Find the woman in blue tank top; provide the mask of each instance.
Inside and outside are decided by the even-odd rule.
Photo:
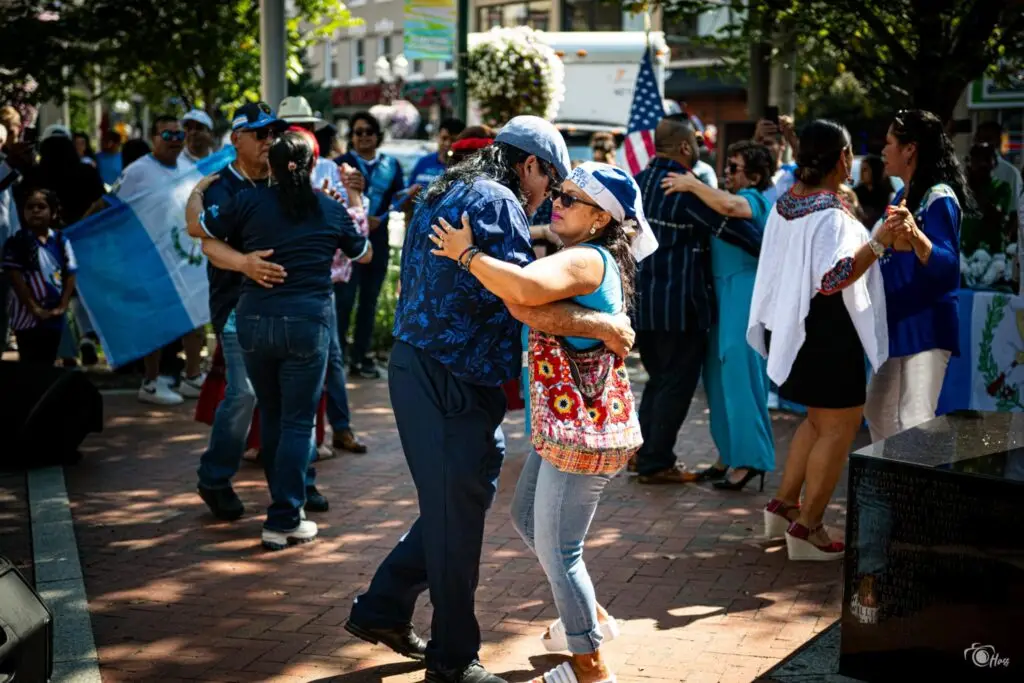
[[[509,305],[538,306],[567,299],[588,308],[609,313],[622,313],[632,302],[636,261],[653,252],[657,245],[643,215],[638,185],[626,172],[606,164],[587,162],[577,167],[554,195],[551,229],[567,247],[524,268],[487,256],[474,247],[467,217],[459,230],[443,221],[435,229],[435,254],[451,258]],[[519,480],[512,505],[513,521],[520,535],[537,556],[548,577],[560,617],[543,636],[542,643],[548,651],[570,650],[573,659],[558,666],[562,679],[590,683],[615,679],[600,651],[601,642],[619,635],[616,621],[597,603],[594,587],[582,558],[584,540],[603,490],[616,473],[580,474],[558,467],[535,450],[530,453]],[[602,343],[596,339],[566,338],[566,342],[576,350],[593,349]],[[527,405],[528,432],[530,416],[535,407]],[[527,330],[523,329],[523,346],[527,349]]]

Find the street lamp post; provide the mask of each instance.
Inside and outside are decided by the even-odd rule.
[[[468,90],[467,86],[468,66],[469,0],[458,0],[457,9],[456,72],[457,76],[456,85],[456,97],[457,117],[464,121],[468,121]]]
[[[275,109],[286,95],[286,23],[285,0],[260,0],[260,36],[261,58],[261,89],[262,99]]]

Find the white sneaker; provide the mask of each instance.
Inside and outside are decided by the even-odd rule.
[[[188,378],[182,373],[177,391],[182,397],[192,399],[199,398],[206,375],[204,372],[193,378]]]
[[[178,405],[184,402],[183,397],[166,386],[158,380],[144,382],[138,393],[139,402],[168,406]]]
[[[282,550],[291,545],[306,543],[313,541],[317,537],[318,531],[317,524],[313,521],[302,519],[304,510],[300,514],[300,522],[294,530],[287,532],[274,531],[263,528],[261,538],[263,547],[273,551]]]

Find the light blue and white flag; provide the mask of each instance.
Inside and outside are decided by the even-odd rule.
[[[108,363],[114,368],[143,357],[210,321],[206,260],[199,241],[188,236],[185,220],[185,206],[192,189],[202,176],[220,171],[235,158],[235,148],[228,146],[176,177],[164,187],[117,204],[66,229],[65,233],[72,243],[78,262],[77,289],[100,338]]]

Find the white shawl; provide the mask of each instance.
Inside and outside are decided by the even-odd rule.
[[[840,208],[814,209],[808,199],[788,197],[792,203],[808,205],[808,212],[785,210],[790,220],[779,214],[779,203],[772,209],[766,225],[756,277],[746,337],[751,347],[767,359],[768,375],[777,386],[784,384],[806,337],[804,322],[809,311],[811,300],[819,291],[823,277],[843,258],[852,257],[869,238],[868,233],[860,223]],[[843,299],[868,359],[876,371],[887,358],[889,349],[884,288],[880,269],[877,262],[856,282],[842,290]],[[772,332],[770,352],[766,351],[764,335],[766,329]]]

